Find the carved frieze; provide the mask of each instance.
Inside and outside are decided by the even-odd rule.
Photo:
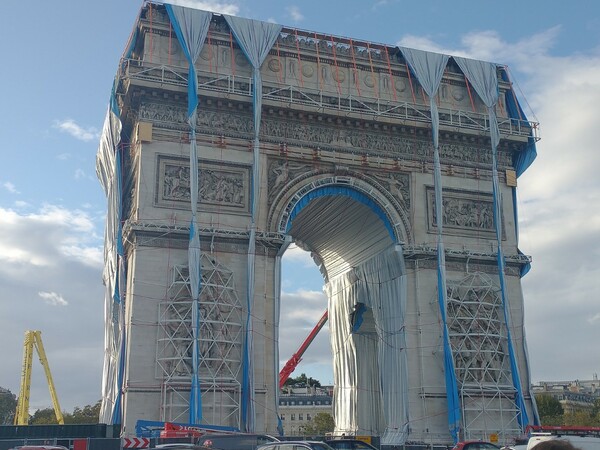
[[[442,223],[444,233],[477,237],[494,238],[495,230],[493,219],[493,198],[491,194],[487,193],[448,189],[442,189]],[[428,211],[428,231],[437,232],[435,205],[435,193],[433,187],[428,187],[426,192]]]
[[[308,122],[288,121],[266,118],[261,121],[261,139],[292,143],[317,145],[321,148],[363,150],[367,152],[398,156],[407,159],[427,160],[433,157],[432,145],[430,140],[410,138],[399,134],[379,131],[368,131],[364,129],[332,125],[317,125]],[[492,166],[491,150],[472,145],[453,143],[440,143],[440,157],[442,161],[459,165],[477,165]],[[505,152],[499,152],[499,166],[511,166],[509,154]]]
[[[283,120],[266,117],[261,120],[260,138],[264,141],[283,142],[306,146],[311,145],[338,151],[352,151],[361,150],[373,154],[381,154],[415,160],[428,160],[433,157],[432,144],[428,139],[410,138],[397,133],[369,130],[336,124],[322,124],[316,121],[311,122],[294,120]],[[197,129],[199,133],[222,135],[251,139],[253,131],[252,115],[245,113],[213,110],[200,107],[197,118]],[[440,147],[440,161],[460,166],[465,165],[492,166],[491,149],[461,143],[447,143],[441,142]],[[186,129],[186,109],[172,104],[150,103],[141,103],[138,114],[139,120],[161,123],[168,127]],[[509,152],[499,152],[499,165],[506,167],[511,165]]]
[[[138,120],[157,122],[161,122],[173,124],[186,124],[186,109],[182,107],[170,104],[160,103],[142,103],[138,110]]]
[[[212,210],[226,208],[231,211],[237,211],[245,213],[249,213],[249,188],[250,170],[249,166],[219,163],[199,160],[198,205],[199,209]],[[171,208],[176,207],[189,208],[190,196],[190,171],[189,162],[184,158],[174,158],[160,155],[158,159],[158,166],[156,197],[156,205]]]

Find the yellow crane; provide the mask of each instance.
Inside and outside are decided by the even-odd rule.
[[[27,425],[29,420],[29,403],[31,379],[31,373],[34,347],[37,352],[38,357],[44,369],[56,417],[59,424],[64,424],[64,419],[60,407],[54,384],[41,338],[41,331],[27,330],[25,334],[23,360],[20,389],[14,421],[14,425]]]

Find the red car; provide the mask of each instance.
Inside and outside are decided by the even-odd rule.
[[[488,442],[482,441],[470,440],[472,441],[466,441],[460,442],[455,445],[452,450],[498,450],[501,448],[494,444]]]

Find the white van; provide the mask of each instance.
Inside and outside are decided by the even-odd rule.
[[[549,440],[555,440],[559,439],[569,441],[575,448],[582,450],[600,450],[600,438],[588,436],[580,436],[564,435],[560,436],[552,435],[534,435],[530,437],[527,446],[527,450],[530,450],[541,442]]]

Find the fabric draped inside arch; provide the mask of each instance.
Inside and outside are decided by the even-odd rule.
[[[406,272],[401,246],[394,245],[351,270],[329,281],[324,288],[328,296],[331,342],[334,359],[335,400],[334,405],[334,415],[336,419],[336,431],[359,435],[381,434],[381,444],[399,445],[405,443],[408,433],[408,374],[405,329],[404,325],[407,299]],[[372,313],[376,333],[361,334],[360,329],[353,334],[350,317],[357,303],[363,303]]]

